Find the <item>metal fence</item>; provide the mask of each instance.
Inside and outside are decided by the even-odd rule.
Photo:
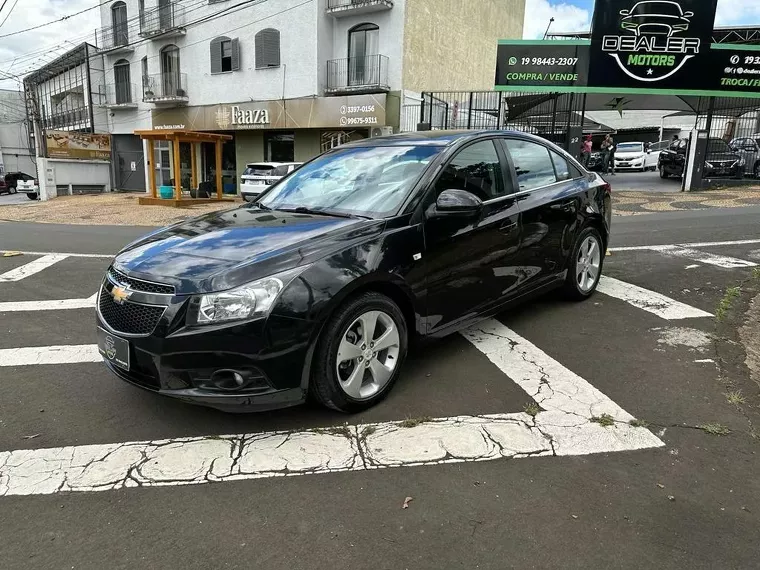
[[[388,67],[389,57],[382,55],[368,55],[370,56],[355,57],[331,60],[327,61],[327,86],[326,91],[330,93],[345,92],[359,92],[369,89],[373,91],[380,90],[388,90]]]

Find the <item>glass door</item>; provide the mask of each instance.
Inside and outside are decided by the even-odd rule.
[[[178,95],[178,91],[181,87],[180,80],[180,60],[179,49],[175,46],[168,46],[161,51],[162,85],[163,91],[161,96],[168,97],[172,97]]]
[[[349,32],[348,86],[370,85],[377,81],[378,67],[376,60],[379,49],[379,27],[373,24],[363,24],[353,29]]]

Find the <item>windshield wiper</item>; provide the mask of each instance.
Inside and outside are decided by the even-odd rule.
[[[249,205],[254,206],[255,206],[262,210],[266,211],[270,211],[273,209],[269,207],[264,205],[259,202],[255,202]]]
[[[278,211],[291,212],[303,214],[307,214],[318,215],[351,219],[365,219],[369,220],[374,218],[353,214],[340,213],[321,209],[315,209],[304,207],[297,207],[292,209],[278,209]]]

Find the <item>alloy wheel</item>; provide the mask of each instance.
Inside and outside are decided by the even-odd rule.
[[[398,328],[392,317],[383,311],[367,311],[354,320],[341,337],[336,358],[336,371],[339,384],[344,393],[355,400],[362,400],[370,398],[381,392],[391,379],[397,364],[400,350],[400,340]]]
[[[589,235],[583,242],[578,252],[575,272],[577,285],[581,292],[588,293],[593,289],[597,282],[601,265],[601,247],[599,242],[595,236]]]

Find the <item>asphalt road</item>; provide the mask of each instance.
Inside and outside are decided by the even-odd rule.
[[[604,177],[612,186],[614,192],[664,192],[669,193],[681,191],[681,178],[675,178],[661,179],[659,173],[649,171],[645,172],[619,171],[614,175],[604,175]]]
[[[605,275],[713,314],[728,288],[743,282],[744,291],[721,323],[710,317],[668,321],[656,315],[657,303],[637,305],[600,293],[584,304],[569,304],[551,294],[497,319],[637,418],[645,421],[664,447],[586,455],[532,457],[254,479],[200,485],[133,488],[96,492],[57,493],[40,485],[52,467],[44,462],[30,465],[32,495],[0,497],[2,568],[183,568],[351,569],[530,568],[757,568],[760,484],[757,474],[759,444],[748,433],[758,414],[747,406],[734,407],[727,401],[726,375],[735,389],[754,399],[758,388],[749,379],[737,330],[754,287],[752,262],[760,264],[760,242],[730,245],[699,245],[689,257],[643,249],[613,252],[606,260]],[[383,404],[362,415],[346,417],[311,406],[252,416],[231,416],[166,400],[130,387],[111,377],[100,363],[0,365],[0,494],[3,488],[3,452],[167,439],[324,428],[360,423],[520,412],[535,399],[512,377],[463,336],[455,335],[414,353],[397,388]],[[760,208],[662,214],[615,219],[614,248],[759,239]],[[3,282],[3,277],[40,256],[0,257],[0,304],[89,297],[97,288],[108,258],[67,258],[25,279]],[[0,223],[0,250],[113,254],[125,243],[145,233],[145,229]],[[93,309],[3,312],[0,305],[0,350],[94,343]],[[718,423],[733,431],[725,437],[709,435],[697,426]],[[551,385],[569,373],[546,366],[542,370]],[[729,258],[746,262],[744,267],[728,268]],[[621,431],[628,426],[618,425],[599,429]],[[402,508],[405,497],[414,497],[407,510]]]

